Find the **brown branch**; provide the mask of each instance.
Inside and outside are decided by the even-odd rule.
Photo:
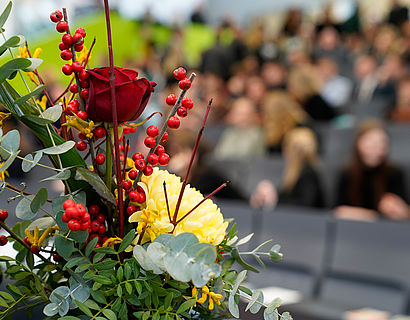
[[[166,182],[164,180],[163,185],[164,191],[166,203],[168,216],[169,218],[170,223],[172,223],[172,221],[170,213],[169,204],[168,199],[166,186]]]
[[[9,183],[7,183],[6,186],[7,188],[19,193],[23,193],[21,194],[29,196],[31,195],[35,195],[34,194],[26,192],[25,191],[14,186]],[[51,199],[47,199],[47,202],[52,203],[52,200]]]

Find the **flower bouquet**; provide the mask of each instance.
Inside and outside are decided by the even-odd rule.
[[[81,27],[71,33],[66,10],[53,12],[49,17],[63,37],[58,45],[65,63],[61,71],[71,79],[66,90],[55,100],[51,97],[37,69],[42,61],[30,53],[29,47],[21,35],[5,39],[0,48],[0,55],[9,53],[12,59],[0,66],[0,102],[8,112],[1,113],[0,126],[11,116],[20,121],[34,133],[43,149],[20,157],[20,135],[18,131],[0,132],[1,190],[8,189],[16,193],[15,215],[22,221],[13,226],[7,225],[8,211],[0,209],[0,225],[7,235],[0,236],[0,246],[12,241],[17,254],[13,256],[0,256],[5,278],[10,279],[6,292],[0,291],[0,318],[6,318],[21,307],[30,312],[39,307],[47,319],[73,320],[78,319],[210,319],[239,316],[238,304],[241,298],[249,300],[246,309],[255,314],[264,306],[264,319],[291,319],[289,312],[279,313],[280,298],[266,305],[261,290],[252,291],[242,285],[248,270],[259,272],[245,261],[238,247],[249,241],[252,234],[238,241],[234,224],[230,227],[211,197],[227,184],[221,185],[206,197],[187,183],[191,168],[212,102],[207,107],[186,174],[182,179],[164,170],[170,158],[165,149],[168,129],[177,129],[193,105],[192,100],[185,96],[195,78],[195,73],[187,77],[185,68],[179,67],[173,72],[181,90],[178,97],[172,94],[165,99],[171,109],[161,129],[154,125],[147,127],[144,142],[149,152],[129,154],[130,139],[140,125],[150,118],[134,123],[145,108],[155,85],[132,70],[114,67],[108,1],[104,0],[105,7],[110,67],[88,68],[95,38],[88,51],[85,46],[86,31]],[[59,180],[64,183],[64,193],[49,201],[47,188],[40,188],[36,194],[31,194],[5,181],[6,169],[17,159],[21,160],[21,168],[25,173],[38,166],[48,169],[53,173],[43,181]],[[280,246],[275,245],[265,252],[262,248],[270,244],[268,240],[247,254],[252,255],[263,267],[265,257],[277,263],[281,259]],[[25,95],[17,92],[8,80],[20,75],[28,91]],[[11,1],[0,17],[0,28],[4,25],[12,6]],[[19,48],[19,57],[14,57],[13,48]],[[35,84],[35,88],[26,84],[27,77]],[[46,156],[53,165],[43,164]]]

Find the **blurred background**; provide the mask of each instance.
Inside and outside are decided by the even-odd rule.
[[[248,282],[253,288],[263,288],[267,302],[279,296],[285,301],[284,310],[290,311],[295,319],[409,319],[410,307],[410,215],[408,192],[410,188],[410,1],[290,0],[286,1],[166,0],[149,1],[111,0],[115,64],[137,70],[140,75],[159,83],[142,117],[157,111],[167,114],[166,95],[180,92],[171,72],[180,65],[198,74],[188,95],[195,105],[176,133],[172,131],[165,147],[172,157],[167,169],[183,176],[208,100],[213,97],[213,108],[190,183],[207,195],[227,179],[233,182],[216,196],[224,216],[238,220],[239,235],[256,234],[248,247],[270,238],[282,245],[283,262],[268,266],[260,275],[249,275]],[[96,36],[90,67],[107,65],[106,31],[101,1],[15,0],[10,20],[5,25],[6,35],[22,34],[27,38],[31,51],[41,47],[44,61],[39,70],[53,96],[57,97],[67,84],[67,78],[60,72],[63,62],[59,56],[60,36],[49,19],[49,13],[67,6],[71,28],[83,27],[87,30],[86,48]],[[25,180],[33,193],[38,189],[38,181],[47,175],[41,169],[22,176],[20,163],[16,162],[7,181],[17,186]],[[23,155],[39,148],[34,139],[23,126],[18,128],[25,134],[22,144]],[[139,128],[131,150],[148,151],[143,144],[144,130]],[[13,212],[14,202],[6,201],[15,194],[5,192],[0,195],[1,206]],[[61,185],[51,184],[50,199],[61,192]],[[17,79],[12,83],[23,93],[24,85]],[[261,319],[262,315],[244,315],[242,319]],[[155,116],[148,124],[160,124],[162,119]],[[6,131],[18,125],[8,120]],[[2,0],[0,10],[8,3]]]

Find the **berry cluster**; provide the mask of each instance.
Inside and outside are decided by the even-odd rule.
[[[89,207],[88,209],[91,216],[92,216],[92,220],[89,229],[89,236],[87,240],[86,241],[85,245],[87,245],[89,241],[90,241],[97,237],[99,238],[99,240],[94,248],[98,248],[102,246],[107,239],[108,241],[108,236],[105,235],[106,231],[106,226],[105,224],[106,218],[104,214],[100,212],[100,207],[95,204],[90,206]]]
[[[91,217],[84,205],[80,203],[76,203],[72,200],[66,200],[63,205],[64,210],[65,210],[62,217],[62,221],[67,223],[68,227],[71,231],[86,230],[90,230],[89,228],[91,224]]]
[[[179,88],[183,90],[188,90],[191,86],[191,81],[185,78],[186,74],[186,70],[182,67],[178,67],[173,73],[174,77],[179,80]],[[193,109],[193,103],[191,99],[185,96],[181,101],[181,106],[177,110],[177,115],[182,118],[186,117],[188,114],[188,110]],[[180,119],[176,116],[172,116],[167,120],[167,124],[169,128],[174,129],[178,129],[180,126]],[[169,94],[166,99],[166,103],[171,106],[173,106],[177,103],[178,97],[174,94]]]

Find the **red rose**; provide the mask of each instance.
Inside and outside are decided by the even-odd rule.
[[[134,120],[143,112],[153,91],[156,84],[155,82],[149,82],[146,78],[137,79],[138,73],[134,70],[115,67],[115,81],[117,116],[118,122],[122,122]],[[89,94],[86,109],[87,114],[89,119],[96,121],[112,122],[112,108],[110,92],[109,73],[109,67],[99,67],[101,68],[88,69],[87,72],[89,75]]]

